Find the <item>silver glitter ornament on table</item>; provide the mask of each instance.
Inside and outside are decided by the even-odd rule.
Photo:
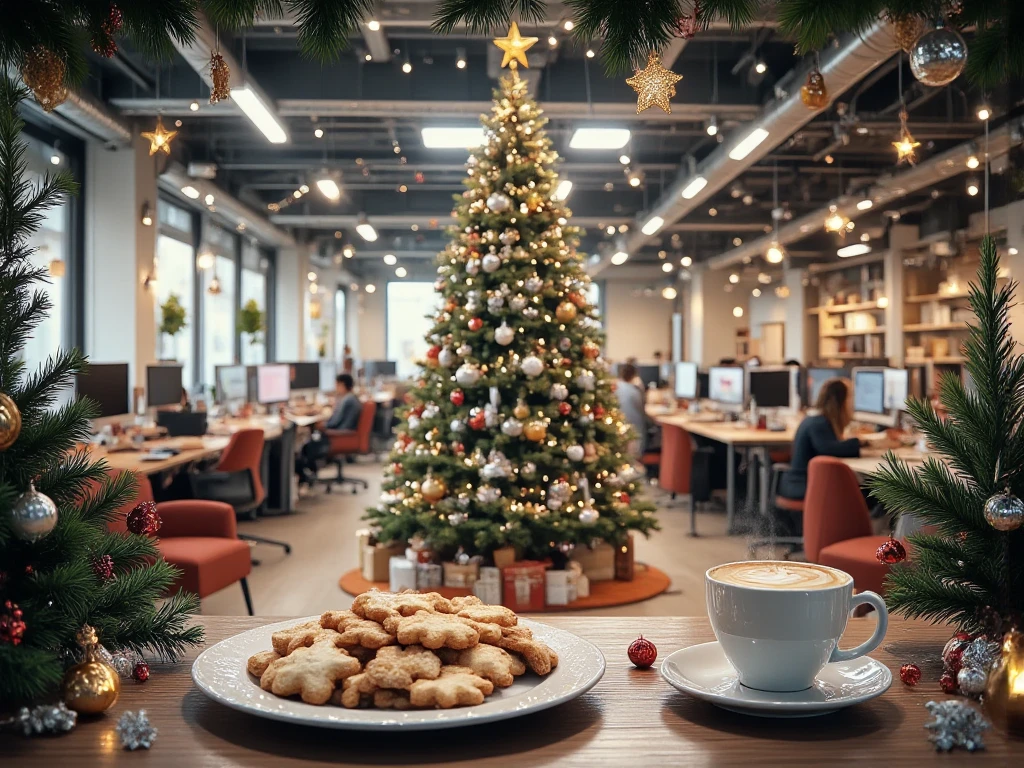
[[[496,213],[502,213],[508,210],[512,205],[511,199],[506,195],[497,192],[490,194],[486,200],[487,207],[492,211]]]
[[[116,731],[123,747],[129,750],[135,750],[140,748],[149,749],[157,737],[157,729],[151,725],[146,714],[145,710],[140,710],[137,714],[127,710],[119,719],[116,727]]]
[[[1001,531],[1010,531],[1019,528],[1024,522],[1024,502],[1007,490],[989,497],[983,508],[985,519],[995,529]]]
[[[984,718],[980,712],[964,702],[956,700],[947,700],[942,702],[930,701],[925,704],[926,709],[935,719],[925,724],[925,728],[933,732],[929,737],[937,751],[950,751],[957,747],[972,751],[985,748],[983,737],[984,731],[990,727],[990,723]]]
[[[45,735],[69,732],[74,729],[77,721],[77,713],[67,708],[65,704],[62,702],[56,705],[42,705],[31,708],[23,707],[19,710],[16,720],[17,725],[25,736]]]
[[[52,499],[36,490],[30,482],[29,489],[18,497],[10,508],[11,526],[15,535],[19,539],[32,543],[39,541],[48,535],[56,527],[58,516],[58,510]]]
[[[920,36],[911,48],[909,54],[910,67],[915,78],[924,85],[935,87],[945,86],[957,78],[963,70],[966,64],[968,53],[967,45],[960,33],[950,27],[943,26],[926,32]]]
[[[961,693],[967,696],[979,696],[985,689],[987,678],[987,672],[980,668],[964,666],[957,674],[957,683]]]
[[[971,640],[964,648],[961,655],[961,662],[963,667],[975,668],[987,672],[994,662],[999,658],[1001,646],[999,642],[992,642],[981,637]]]

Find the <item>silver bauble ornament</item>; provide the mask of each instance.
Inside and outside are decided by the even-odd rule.
[[[488,298],[487,303],[488,309],[493,313],[499,312],[504,306],[505,301],[503,297],[499,295],[494,295]]]
[[[477,490],[477,500],[482,503],[492,503],[496,501],[501,497],[501,490],[489,485],[482,485]]]
[[[501,193],[495,192],[488,196],[486,200],[487,207],[493,212],[498,213],[502,213],[509,209],[512,205],[512,201],[508,196]]]
[[[409,431],[417,429],[420,423],[420,418],[414,415],[409,415],[407,422]]]
[[[463,431],[465,427],[464,421],[457,419],[453,419],[450,423],[450,431],[457,433]]]
[[[524,373],[531,378],[540,375],[544,369],[544,363],[540,358],[534,355],[530,355],[523,359],[521,363],[521,367]]]
[[[520,474],[526,477],[532,477],[536,473],[537,469],[536,464],[533,462],[528,461],[523,464],[520,469]]]
[[[909,56],[911,70],[915,78],[924,85],[935,87],[945,86],[957,78],[965,68],[968,52],[967,45],[959,32],[952,28],[943,26],[926,32],[920,36],[911,48]]]
[[[10,509],[11,522],[12,530],[17,538],[32,543],[39,541],[48,535],[57,524],[58,512],[56,505],[48,496],[37,491],[31,482],[29,489],[16,499]]]
[[[562,337],[559,341],[559,349],[563,351],[567,351],[571,348],[572,342],[569,337]]]
[[[524,286],[527,291],[533,294],[535,294],[542,289],[544,282],[539,276],[535,275],[528,278],[524,281]]]
[[[566,456],[570,461],[579,462],[584,458],[585,452],[583,445],[572,445],[566,448]]]
[[[593,525],[599,520],[600,515],[596,508],[593,506],[592,502],[588,502],[586,506],[579,512],[579,519],[582,524],[587,525]]]
[[[568,395],[568,389],[566,385],[561,383],[556,383],[552,385],[549,394],[551,399],[560,401],[565,399]]]
[[[511,418],[506,420],[502,423],[501,430],[506,436],[517,437],[523,433],[523,424],[518,419]]]
[[[480,370],[477,366],[468,363],[464,363],[457,370],[455,375],[457,383],[464,387],[473,386],[479,379],[481,375]]]
[[[981,669],[973,667],[964,667],[957,673],[957,680],[958,686],[963,694],[969,696],[976,696],[984,692],[987,680],[987,673]]]
[[[457,527],[467,521],[468,515],[463,512],[456,512],[448,514],[447,519],[451,526]]]
[[[520,238],[519,232],[514,229],[507,229],[499,235],[499,239],[502,244],[511,246],[517,242]]]
[[[481,260],[475,257],[469,259],[466,264],[466,270],[469,275],[476,275],[480,271],[481,265]]]
[[[539,316],[539,311],[537,307],[528,306],[522,310],[523,317],[530,320],[535,319]]]
[[[991,496],[984,505],[984,516],[988,523],[997,530],[1006,532],[1017,529],[1024,523],[1024,502],[1010,492],[1006,491]]]
[[[503,322],[501,326],[495,330],[495,340],[499,345],[506,346],[511,343],[514,338],[515,332],[510,326]]]
[[[596,379],[593,373],[589,371],[582,371],[576,378],[576,383],[578,387],[586,391],[590,391],[594,390],[596,383]]]
[[[518,295],[510,299],[509,304],[510,309],[515,312],[520,312],[527,306],[527,300],[523,295]]]
[[[472,351],[472,347],[467,344],[461,344],[456,350],[456,354],[461,357],[465,357],[469,355]]]
[[[501,265],[501,258],[494,254],[487,254],[482,258],[481,265],[485,273],[492,273],[498,269]]]
[[[451,367],[456,362],[457,358],[455,352],[449,347],[445,347],[438,353],[437,363],[443,367]]]

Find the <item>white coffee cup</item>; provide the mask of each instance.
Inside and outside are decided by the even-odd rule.
[[[747,561],[716,566],[706,571],[706,596],[708,613],[713,630],[727,658],[738,673],[741,684],[754,689],[783,692],[804,690],[812,686],[816,676],[827,663],[850,660],[869,653],[881,643],[887,630],[888,615],[883,599],[872,591],[853,595],[853,578],[843,571],[815,564],[780,561]],[[877,618],[875,631],[869,640],[850,650],[838,649],[838,642],[844,631],[852,608],[865,603],[874,607]]]

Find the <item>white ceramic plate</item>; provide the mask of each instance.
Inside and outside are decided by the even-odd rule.
[[[420,730],[449,728],[503,720],[546,709],[576,698],[594,687],[605,672],[605,659],[596,646],[568,632],[523,618],[518,623],[531,629],[535,637],[552,648],[559,656],[558,666],[543,678],[527,671],[510,687],[496,690],[482,705],[447,709],[402,711],[369,709],[348,709],[330,705],[314,706],[295,699],[280,698],[261,689],[258,680],[246,671],[247,658],[258,652],[271,649],[271,636],[275,631],[320,617],[314,616],[263,626],[226,639],[203,651],[193,664],[192,674],[195,684],[210,698],[232,708],[266,718],[326,728],[364,730]]]
[[[844,662],[827,664],[816,678],[814,687],[799,692],[769,692],[748,688],[740,684],[736,673],[717,641],[681,649],[671,654],[661,664],[661,674],[668,683],[679,690],[728,710],[763,717],[806,717],[826,714],[876,697],[887,691],[892,682],[892,674],[886,666],[867,656]]]

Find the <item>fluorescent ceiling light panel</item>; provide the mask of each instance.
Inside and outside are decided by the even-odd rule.
[[[857,209],[862,211],[870,209],[873,205],[873,201],[870,199],[863,199],[857,203]]]
[[[562,179],[558,185],[553,196],[554,201],[563,201],[567,199],[573,187],[573,181],[566,179]]]
[[[200,196],[200,192],[195,187],[190,185],[187,185],[181,188],[181,192],[187,197],[194,200],[198,199]]]
[[[629,254],[623,251],[619,251],[614,254],[611,258],[611,263],[616,266],[624,264],[629,258]]]
[[[682,197],[689,200],[696,196],[699,192],[703,190],[708,183],[706,178],[702,176],[695,176],[682,191]]]
[[[484,143],[484,132],[482,127],[424,127],[421,132],[423,144],[426,148],[439,149],[465,149],[477,147]]]
[[[629,142],[631,134],[629,129],[615,128],[579,128],[574,133],[570,142],[570,147],[576,149],[621,149]]]
[[[253,89],[246,87],[230,89],[230,97],[246,115],[250,120],[265,136],[271,143],[278,144],[284,143],[288,140],[288,136],[278,119]]]
[[[367,242],[373,242],[377,240],[378,234],[372,225],[368,222],[363,222],[356,225],[356,232]]]
[[[871,251],[870,245],[863,243],[858,243],[846,246],[845,246],[837,250],[837,255],[842,258],[846,258],[866,254]]]
[[[658,216],[654,216],[645,223],[641,230],[644,235],[652,235],[659,231],[664,223],[663,217]]]
[[[330,201],[335,202],[340,199],[341,192],[337,182],[333,179],[328,177],[317,180],[316,184],[321,193]]]
[[[734,160],[742,160],[747,157],[750,153],[766,139],[770,132],[763,128],[755,128],[729,152],[729,157]]]

